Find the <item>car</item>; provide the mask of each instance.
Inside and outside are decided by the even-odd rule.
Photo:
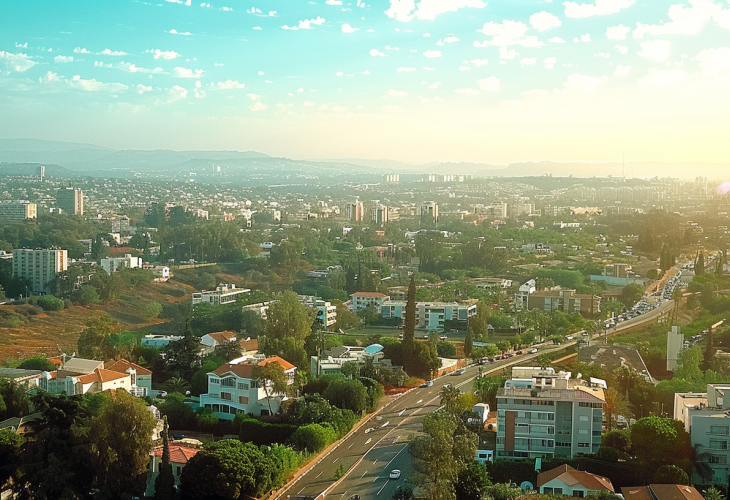
[[[575,337],[568,335],[570,336],[566,336],[566,340],[573,340],[574,338]]]
[[[530,354],[534,354],[538,353],[538,349],[536,348],[532,348],[534,349],[530,350]]]
[[[446,335],[443,335],[439,337],[441,341],[445,341],[449,339],[448,338]]]
[[[427,381],[426,381],[418,387],[422,388],[425,388],[433,386],[433,381],[429,380]]]
[[[424,334],[422,338],[426,340],[429,339],[429,335],[426,334],[425,336]]]
[[[399,469],[394,469],[390,471],[389,478],[392,479],[399,479],[401,475],[401,470]]]
[[[405,329],[405,325],[403,324],[399,325],[398,324],[398,329],[401,330]]]
[[[455,376],[462,375],[465,373],[465,369],[463,368],[461,368],[456,370],[450,375]]]
[[[457,329],[450,329],[450,333],[457,333],[460,331]]]

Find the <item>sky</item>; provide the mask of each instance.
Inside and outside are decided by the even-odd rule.
[[[518,161],[685,161],[730,162],[730,0],[275,0],[171,0],[152,2],[137,0],[5,0],[0,3],[0,137],[23,137],[91,143],[121,149],[248,149],[291,158],[386,158],[408,162],[467,161],[501,164]]]

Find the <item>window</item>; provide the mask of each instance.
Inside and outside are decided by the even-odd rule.
[[[721,455],[709,455],[707,461],[707,463],[716,464],[726,464],[727,462],[727,456]]]
[[[238,389],[241,390],[249,390],[249,384],[241,382],[238,382]]]
[[[709,443],[709,448],[714,449],[723,450],[727,450],[728,448],[728,443],[727,441],[715,440],[710,440]]]
[[[553,488],[549,487],[544,487],[543,490],[543,494],[552,494],[553,492]]]
[[[588,435],[588,430],[586,429],[579,429],[579,435]]]
[[[728,426],[710,426],[710,434],[723,435],[728,435],[728,430],[729,430]]]
[[[582,415],[578,417],[581,422],[588,422],[589,420],[588,416]]]
[[[575,497],[580,498],[584,498],[585,492],[582,490],[573,490],[572,496]]]
[[[234,388],[236,387],[236,383],[234,378],[230,377],[222,379],[221,378],[220,385],[223,387],[227,387]]]
[[[219,383],[219,379],[215,378],[211,378],[210,381],[211,384],[218,385]]]
[[[231,400],[232,398],[232,397],[231,393],[223,392],[221,392],[221,399],[226,400]]]
[[[180,476],[182,468],[182,466],[176,466],[176,475],[179,476]]]
[[[239,404],[246,405],[248,405],[248,397],[243,396],[239,396]]]
[[[577,446],[579,447],[577,448],[588,448],[590,447],[590,443],[583,442],[579,442]]]

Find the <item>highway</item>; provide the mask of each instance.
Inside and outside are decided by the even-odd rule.
[[[398,485],[403,485],[413,470],[411,457],[407,450],[407,443],[412,436],[421,431],[423,415],[437,410],[439,406],[439,392],[445,384],[453,384],[464,392],[470,391],[474,380],[479,374],[477,365],[472,365],[460,376],[447,375],[436,379],[431,387],[413,389],[401,395],[384,397],[384,407],[364,424],[344,438],[339,445],[317,463],[308,465],[307,471],[273,495],[271,499],[304,498],[326,498],[345,500],[356,494],[363,500],[390,499]],[[574,345],[579,339],[559,345],[541,344],[537,354],[521,355],[491,363],[482,367],[483,374],[501,374],[505,368],[516,365],[528,365],[527,361],[540,355]],[[662,315],[671,312],[673,301],[666,301],[657,308],[633,319],[619,323],[616,328],[609,331],[608,335],[625,332],[656,320]],[[401,478],[396,480],[389,479],[390,470],[398,468],[403,472]],[[341,479],[336,477],[338,469],[347,473]],[[591,337],[592,341],[602,339],[604,333]]]

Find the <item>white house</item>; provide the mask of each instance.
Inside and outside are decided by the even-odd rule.
[[[172,342],[180,341],[183,337],[182,336],[162,335],[148,334],[143,337],[140,343],[143,346],[156,347],[160,348],[165,346]]]
[[[366,308],[371,305],[375,307],[377,311],[380,311],[384,302],[390,298],[389,296],[378,292],[357,292],[350,295],[352,302],[352,307],[353,311],[358,312]]]
[[[109,274],[119,271],[126,268],[132,269],[135,268],[142,268],[143,263],[141,257],[134,257],[130,254],[127,254],[123,257],[109,257],[101,259],[101,267]]]
[[[205,346],[205,352],[212,352],[218,346],[237,341],[237,334],[229,331],[225,331],[221,332],[217,332],[206,334],[200,339],[200,343]]]
[[[220,419],[231,420],[238,414],[251,414],[255,416],[269,415],[269,403],[274,414],[278,412],[282,401],[286,399],[285,394],[271,394],[270,402],[267,398],[264,386],[252,376],[254,366],[264,366],[269,363],[277,363],[282,366],[288,378],[288,384],[293,383],[296,367],[281,357],[273,356],[257,363],[247,359],[242,363],[228,362],[212,372],[208,373],[208,393],[200,395],[200,407],[210,408]]]
[[[71,358],[61,363],[57,370],[52,372],[43,372],[39,381],[39,387],[43,390],[52,394],[58,394],[77,395],[102,392],[113,389],[123,389],[132,394],[139,397],[146,395],[151,389],[151,372],[140,366],[125,360],[113,361],[106,368],[104,362],[79,358]]]
[[[603,490],[614,494],[614,488],[610,480],[607,478],[583,471],[579,471],[565,464],[550,470],[539,473],[537,480],[537,489],[540,494],[556,494],[584,498],[593,493],[599,493]]]
[[[137,364],[131,362],[125,359],[109,362],[105,369],[112,371],[130,375],[131,379],[131,393],[136,396],[141,397],[149,395],[152,388],[152,372],[149,370]]]
[[[192,304],[208,303],[212,305],[223,305],[235,303],[239,295],[250,293],[250,289],[242,288],[237,288],[235,284],[220,284],[215,290],[209,291],[204,290],[200,292],[194,292],[192,295]]]

